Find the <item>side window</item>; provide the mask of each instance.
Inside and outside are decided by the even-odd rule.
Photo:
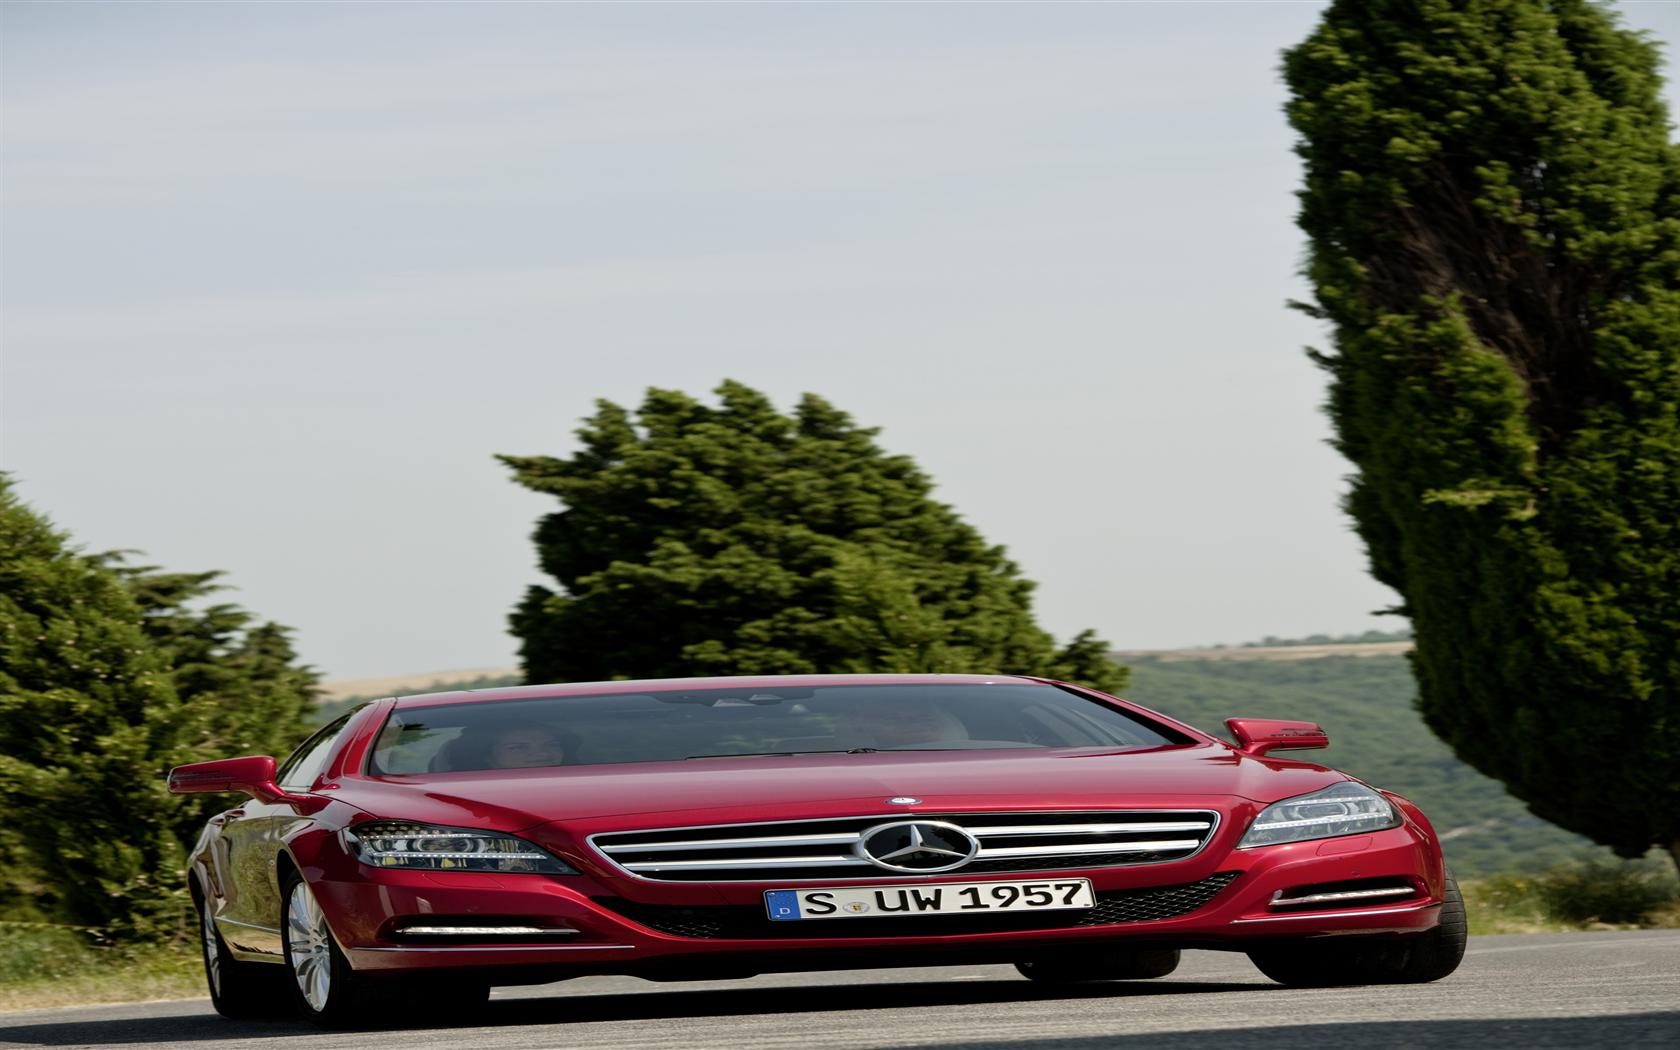
[[[305,790],[311,787],[324,768],[333,746],[352,715],[347,714],[322,729],[299,746],[278,770],[277,779],[279,786],[291,790]]]

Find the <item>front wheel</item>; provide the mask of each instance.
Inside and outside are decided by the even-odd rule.
[[[283,945],[285,966],[291,978],[291,991],[298,1010],[307,1018],[326,1027],[347,1027],[367,1017],[367,1003],[358,986],[362,984],[335,942],[323,912],[311,889],[298,873],[290,872],[283,885]]]
[[[1105,981],[1151,979],[1168,975],[1177,968],[1182,953],[1176,949],[1152,950],[1108,950],[1097,952],[1071,952],[1054,956],[1017,962],[1015,968],[1025,977],[1039,983],[1063,984]]]
[[[295,1004],[305,1017],[326,1028],[340,1028],[390,1025],[397,1018],[411,1017],[418,1024],[463,1019],[482,1007],[489,994],[489,983],[430,975],[373,978],[355,972],[336,943],[325,916],[309,885],[294,871],[283,883],[284,954]]]
[[[1286,985],[1312,987],[1431,982],[1449,976],[1461,962],[1468,936],[1465,907],[1455,880],[1448,876],[1438,925],[1426,933],[1396,937],[1335,939],[1248,952],[1250,959],[1267,977]]]

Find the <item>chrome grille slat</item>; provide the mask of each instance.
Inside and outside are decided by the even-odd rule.
[[[1211,827],[1210,821],[1165,823],[1128,823],[1001,826],[971,826],[966,829],[976,837],[1079,834],[1113,834],[1135,832],[1205,831]]]
[[[1087,843],[1077,849],[1078,854],[1154,853],[1193,849],[1200,845],[1200,840],[1194,839],[1107,844]],[[1057,855],[1074,852],[1065,845],[983,848],[976,854],[976,859],[985,860]]]
[[[656,881],[795,882],[917,878],[1016,871],[1031,872],[1159,863],[1184,859],[1200,852],[1218,828],[1219,813],[1209,810],[1110,810],[1106,811],[1038,811],[970,813],[900,812],[831,818],[606,832],[589,836],[589,844],[614,867],[634,878]],[[967,864],[948,871],[926,873],[883,870],[855,853],[865,831],[880,824],[916,821],[956,824],[978,840],[981,848]]]
[[[703,848],[715,849],[771,848],[785,846],[838,845],[850,845],[859,841],[860,837],[856,832],[843,834],[690,840],[637,845],[601,846],[602,851],[609,854],[617,852],[665,852]]]
[[[684,861],[660,861],[623,863],[624,868],[637,872],[654,871],[717,870],[765,868],[861,866],[872,867],[868,861],[855,857],[820,856],[816,857],[763,857]]]

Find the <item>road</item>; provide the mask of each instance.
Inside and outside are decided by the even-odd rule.
[[[595,1050],[716,1048],[766,1050],[913,1047],[943,1050],[1009,1050],[1327,1048],[1569,1047],[1680,1048],[1680,930],[1474,937],[1462,969],[1437,985],[1319,990],[1289,990],[1265,980],[1241,955],[1191,951],[1176,974],[1156,981],[1045,989],[1021,979],[1008,967],[981,966],[790,975],[744,982],[658,985],[627,978],[599,978],[497,993],[480,1025],[442,1029],[416,1027],[391,1035],[321,1032],[303,1023],[233,1023],[213,1015],[206,1000],[41,1010],[0,1015],[0,1047],[198,1047],[204,1050],[364,1050],[373,1045],[419,1050],[573,1047]]]

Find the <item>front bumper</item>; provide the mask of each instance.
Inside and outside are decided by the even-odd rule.
[[[347,858],[305,871],[353,968],[369,971],[490,969],[512,981],[598,973],[736,976],[753,973],[961,961],[1001,961],[1100,943],[1244,950],[1265,942],[1327,936],[1419,933],[1435,927],[1445,886],[1440,853],[1427,829],[1409,820],[1399,828],[1372,834],[1240,850],[1222,842],[1185,861],[1124,867],[927,878],[926,883],[1089,878],[1099,897],[1121,900],[1219,883],[1184,914],[1151,919],[1147,908],[1112,923],[1069,925],[1068,913],[1011,914],[992,931],[979,916],[955,932],[919,933],[918,922],[935,930],[942,917],[903,918],[886,934],[862,931],[867,919],[775,924],[774,935],[737,935],[744,925],[695,926],[656,917],[692,914],[746,918],[762,913],[765,889],[800,888],[798,884],[652,883],[599,871],[574,877],[372,869]],[[1280,909],[1274,898],[1306,887],[1364,883],[1403,880],[1414,889],[1408,896],[1322,905],[1307,911]],[[547,932],[504,936],[409,936],[402,929],[419,925],[432,929],[454,923],[475,927],[541,929]],[[852,885],[902,884],[903,878],[855,880]]]

